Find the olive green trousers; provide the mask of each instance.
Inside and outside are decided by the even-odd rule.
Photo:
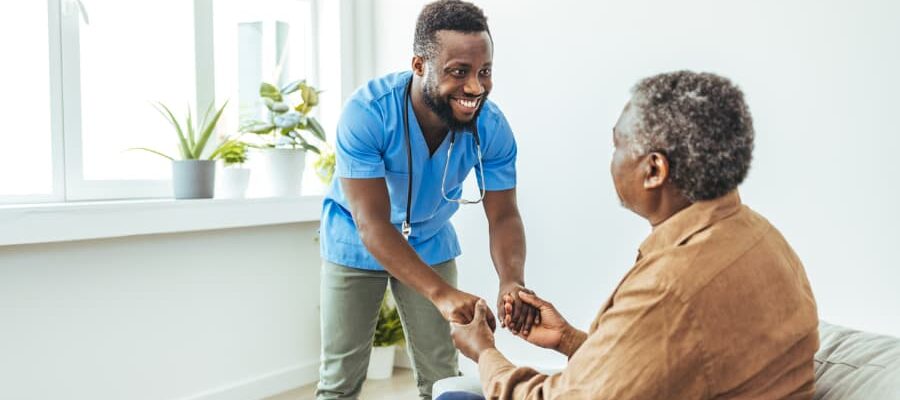
[[[365,379],[381,302],[388,284],[390,285],[402,322],[407,351],[410,356],[416,383],[421,399],[431,399],[432,386],[436,380],[459,375],[457,353],[452,343],[449,324],[430,301],[386,272],[350,268],[325,261],[322,266],[321,281],[321,362],[316,396],[318,400],[331,399],[357,399]],[[444,263],[433,266],[434,271],[455,288],[457,283],[457,269],[454,259]]]

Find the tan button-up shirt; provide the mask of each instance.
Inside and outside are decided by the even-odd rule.
[[[527,367],[515,367],[497,350],[484,351],[478,362],[484,391],[488,399],[708,399],[712,398],[759,399],[811,399],[814,387],[813,356],[818,347],[816,304],[802,264],[781,234],[766,219],[741,204],[737,191],[714,200],[695,203],[656,227],[640,247],[639,258],[591,324],[587,340],[573,353],[564,372],[547,377]]]

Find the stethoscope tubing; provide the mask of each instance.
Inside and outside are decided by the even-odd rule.
[[[403,124],[406,146],[408,172],[407,199],[405,219],[401,228],[401,233],[407,241],[412,232],[411,223],[412,188],[413,176],[413,167],[411,137],[409,130],[409,112],[411,92],[413,79],[412,76],[406,86],[404,97]],[[452,131],[450,141],[447,157],[442,175],[441,186],[441,192],[443,199],[449,202],[456,202],[463,205],[468,204],[478,204],[483,200],[485,195],[484,182],[484,172],[479,134],[478,134],[477,122],[473,124],[473,136],[476,146],[476,151],[481,181],[479,186],[480,196],[477,200],[469,200],[461,198],[457,199],[451,199],[446,195],[445,186],[446,178],[449,166],[449,160],[455,143],[456,131]]]

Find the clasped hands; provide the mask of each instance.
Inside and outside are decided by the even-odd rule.
[[[498,311],[502,325],[515,335],[537,346],[560,351],[561,339],[574,329],[559,313],[552,304],[538,297],[534,292],[523,287],[519,287],[514,291],[504,293],[501,288],[501,296],[498,302]],[[455,346],[467,357],[477,362],[484,351],[494,347],[494,332],[493,315],[483,298],[476,301],[473,318],[466,324],[451,321],[451,335]]]

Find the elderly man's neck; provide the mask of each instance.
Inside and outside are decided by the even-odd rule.
[[[650,223],[653,228],[664,222],[682,210],[693,204],[678,191],[670,186],[662,190],[650,203],[649,211],[645,217]]]

